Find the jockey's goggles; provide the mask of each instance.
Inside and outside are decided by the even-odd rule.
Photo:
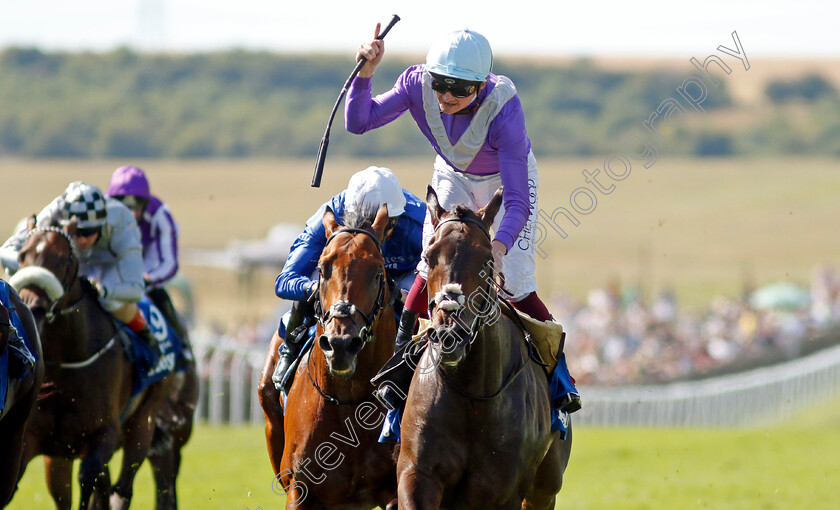
[[[100,225],[95,227],[79,228],[76,229],[75,237],[83,237],[87,238],[101,233],[101,229]]]
[[[141,197],[139,197],[132,195],[117,195],[113,197],[121,202],[125,205],[131,210],[143,212],[147,204],[147,201]]]
[[[477,91],[482,82],[466,81],[430,73],[432,78],[431,87],[434,91],[439,93],[444,94],[448,91],[455,97],[460,98],[468,97]]]

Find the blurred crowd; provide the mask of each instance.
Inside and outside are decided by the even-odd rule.
[[[751,359],[782,359],[796,357],[812,342],[830,332],[840,321],[840,276],[832,267],[820,267],[814,271],[810,289],[800,288],[790,284],[776,284],[753,290],[747,288],[740,299],[715,298],[705,313],[695,314],[681,311],[672,292],[662,291],[647,303],[634,289],[623,289],[616,284],[591,291],[585,304],[578,304],[563,296],[555,296],[550,307],[567,332],[566,352],[570,370],[580,385],[614,385],[656,383],[699,377],[706,373],[733,365],[743,366]]]

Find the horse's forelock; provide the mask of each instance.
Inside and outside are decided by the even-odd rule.
[[[349,207],[345,210],[344,221],[344,227],[349,228],[355,228],[367,230],[371,230],[377,215],[378,208],[368,205],[357,205],[351,211]]]

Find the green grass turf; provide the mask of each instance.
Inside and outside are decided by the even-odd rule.
[[[840,405],[839,401],[802,414],[791,423],[775,426],[727,430],[686,429],[620,429],[580,428],[575,431],[573,454],[556,508],[604,510],[683,509],[703,508],[732,510],[779,509],[817,509],[836,508],[837,475],[840,471],[840,433]],[[283,507],[283,499],[271,490],[272,474],[265,451],[262,429],[200,426],[186,449],[182,474],[179,480],[180,506],[185,509],[265,510]],[[14,510],[53,509],[46,493],[40,458],[30,465],[10,508]],[[151,476],[147,464],[142,468],[135,485],[136,495],[132,508],[153,509]]]

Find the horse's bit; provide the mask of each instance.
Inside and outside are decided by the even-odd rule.
[[[372,310],[366,314],[354,304],[344,300],[338,301],[324,311],[321,302],[321,281],[319,268],[318,295],[315,300],[315,310],[317,319],[323,330],[333,318],[349,318],[355,326],[360,327],[355,318],[356,313],[360,314],[365,323],[360,329],[360,337],[366,344],[375,340],[372,330],[372,326],[382,309],[393,302],[396,296],[394,281],[387,281],[384,274],[381,270],[377,275],[379,282],[379,289]],[[374,242],[381,256],[381,245],[375,235],[365,229],[351,228],[341,228],[332,234],[326,242],[325,247],[330,243],[335,236],[341,233],[361,233],[370,237]],[[391,291],[387,305],[384,300],[386,284]]]

